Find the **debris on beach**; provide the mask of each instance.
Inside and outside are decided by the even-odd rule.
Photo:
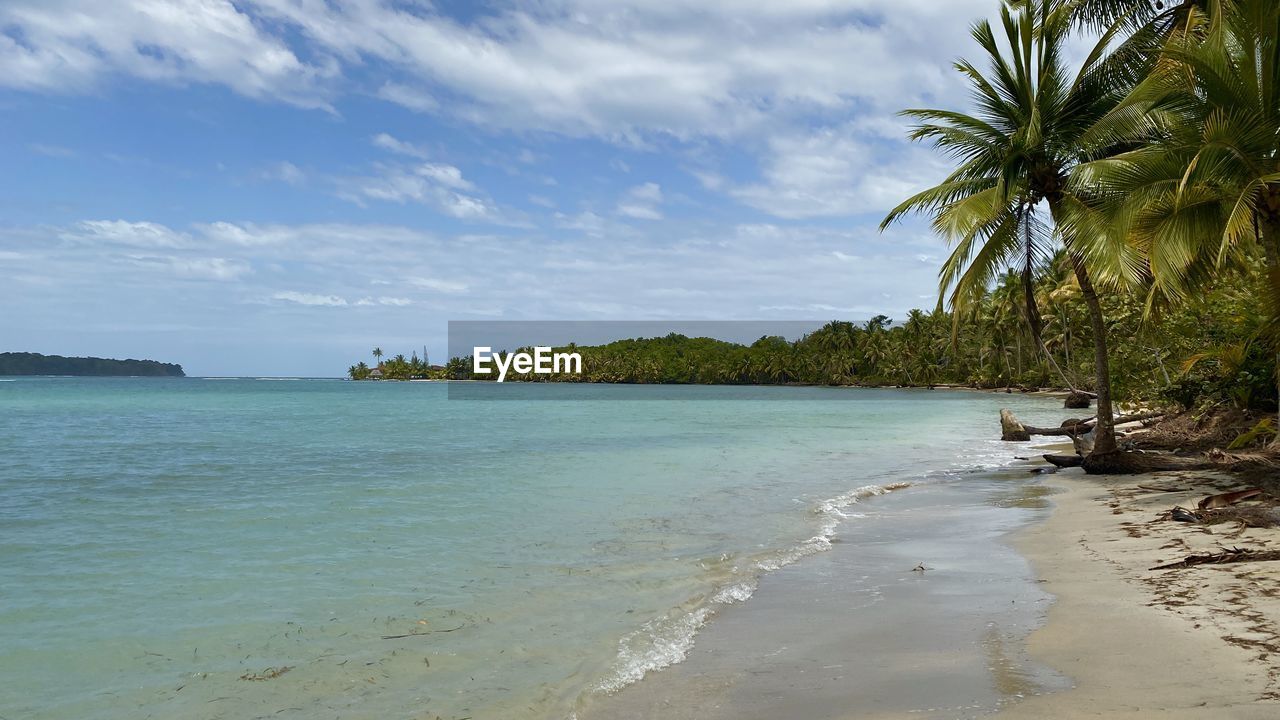
[[[1255,487],[1237,491],[1221,493],[1205,497],[1199,502],[1198,507],[1203,510],[1221,508],[1231,506],[1243,501],[1256,498],[1262,495],[1263,491],[1259,488]]]
[[[1178,569],[1207,564],[1221,564],[1243,562],[1280,561],[1280,551],[1272,550],[1263,551],[1234,547],[1230,549],[1224,549],[1220,552],[1188,555],[1182,560],[1151,567],[1149,570]]]
[[[278,668],[268,668],[261,673],[246,673],[240,676],[239,680],[254,681],[265,681],[277,678],[293,669],[293,666],[282,666]]]
[[[1237,523],[1240,529],[1251,528],[1273,528],[1280,527],[1280,506],[1258,487],[1209,495],[1200,500],[1195,511],[1177,505],[1166,514],[1171,521],[1208,525],[1232,522]],[[1247,501],[1256,501],[1248,505],[1238,505]]]

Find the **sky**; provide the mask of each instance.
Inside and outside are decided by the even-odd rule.
[[[919,218],[878,231],[887,209],[946,175],[945,158],[905,139],[904,107],[966,107],[967,91],[952,61],[978,55],[967,31],[973,20],[995,11],[996,0],[531,0],[524,2],[371,0],[3,0],[0,11],[0,254],[0,351],[144,358],[182,363],[188,374],[338,376],[378,345],[390,355],[427,347],[434,361],[443,360],[448,320],[854,320],[934,306],[944,245]]]

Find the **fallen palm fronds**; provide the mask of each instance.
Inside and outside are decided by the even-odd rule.
[[[1242,528],[1273,528],[1280,527],[1280,508],[1261,506],[1246,506],[1242,507],[1229,507],[1203,510],[1196,512],[1180,507],[1173,508],[1169,514],[1169,520],[1206,525],[1211,525],[1232,522],[1238,523]]]
[[[1260,488],[1249,488],[1243,490],[1221,493],[1205,497],[1198,503],[1198,507],[1202,510],[1227,507],[1243,501],[1260,497],[1263,492]]]
[[[1188,555],[1182,560],[1153,567],[1149,570],[1181,569],[1204,564],[1222,564],[1244,562],[1280,561],[1280,551],[1274,550],[1261,551],[1257,550],[1237,548],[1230,548],[1217,553],[1209,553]]]

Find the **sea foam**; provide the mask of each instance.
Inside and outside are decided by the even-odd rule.
[[[612,694],[642,679],[648,674],[682,662],[693,647],[696,635],[721,607],[749,600],[757,588],[759,575],[790,565],[805,557],[830,549],[834,535],[841,521],[850,517],[844,510],[866,499],[909,487],[910,483],[898,482],[889,484],[863,486],[817,503],[812,512],[820,518],[819,534],[788,548],[778,550],[757,558],[743,569],[734,567],[734,571],[747,576],[718,588],[703,599],[696,599],[687,606],[674,609],[666,615],[650,621],[621,639],[617,658],[610,673],[595,687],[598,692]]]

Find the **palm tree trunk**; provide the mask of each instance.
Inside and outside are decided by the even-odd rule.
[[[1268,212],[1268,216],[1259,223],[1259,227],[1267,270],[1268,287],[1270,292],[1268,312],[1270,323],[1269,332],[1276,359],[1275,378],[1278,408],[1278,420],[1280,420],[1280,217]],[[1280,432],[1271,441],[1271,447],[1280,447]]]
[[[1105,319],[1102,312],[1099,299],[1084,264],[1068,250],[1076,277],[1079,282],[1089,314],[1091,326],[1093,333],[1095,361],[1097,422],[1094,431],[1095,435],[1094,446],[1090,457],[1107,455],[1115,452],[1117,448],[1115,436]]]

